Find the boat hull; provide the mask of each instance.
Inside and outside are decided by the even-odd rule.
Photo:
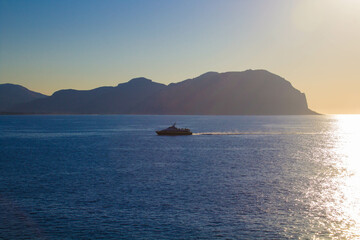
[[[174,136],[181,135],[192,135],[192,132],[177,132],[173,131],[175,132],[165,131],[156,131],[157,134],[160,135]]]

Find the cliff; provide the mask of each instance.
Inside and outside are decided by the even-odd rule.
[[[195,78],[167,85],[157,83],[145,78],[136,78],[115,87],[102,87],[87,91],[71,90],[62,90],[55,92],[52,96],[31,101],[12,108],[12,112],[33,113],[82,114],[172,114],[195,115],[289,115],[317,114],[308,108],[305,94],[296,89],[286,80],[265,70],[249,70],[241,72],[227,72],[223,73],[209,72]]]

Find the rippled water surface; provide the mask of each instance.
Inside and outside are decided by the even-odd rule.
[[[249,239],[253,238],[274,239],[329,239],[360,239],[360,116],[354,116],[183,116],[115,116],[0,116],[0,239],[215,239]],[[167,127],[176,121],[182,127],[189,127],[195,134],[191,136],[180,136],[174,137],[156,136],[154,131]]]

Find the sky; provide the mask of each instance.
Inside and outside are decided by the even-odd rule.
[[[115,86],[136,77],[146,77],[154,81],[167,84],[195,77],[209,71],[225,72],[230,71],[243,71],[249,69],[265,69],[290,81],[293,86],[306,94],[309,107],[318,112],[328,114],[360,114],[360,0],[179,0],[113,0],[42,0],[0,0],[0,83],[11,83],[23,85],[31,90],[50,95],[59,89],[90,89],[102,86]]]

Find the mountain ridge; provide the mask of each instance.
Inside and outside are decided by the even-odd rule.
[[[89,90],[81,90],[67,89],[56,91],[50,96],[14,106],[11,111],[15,113],[62,114],[149,114],[210,115],[284,115],[317,114],[308,108],[305,94],[294,88],[291,83],[285,79],[266,70],[247,70],[240,72],[207,72],[197,77],[168,85],[158,83],[143,77],[134,78],[127,82],[121,83],[114,87],[101,87]]]
[[[0,84],[0,112],[6,111],[19,104],[31,101],[36,99],[43,98],[47,97],[47,95],[32,91],[23,86],[17,84],[5,83],[4,84]]]

